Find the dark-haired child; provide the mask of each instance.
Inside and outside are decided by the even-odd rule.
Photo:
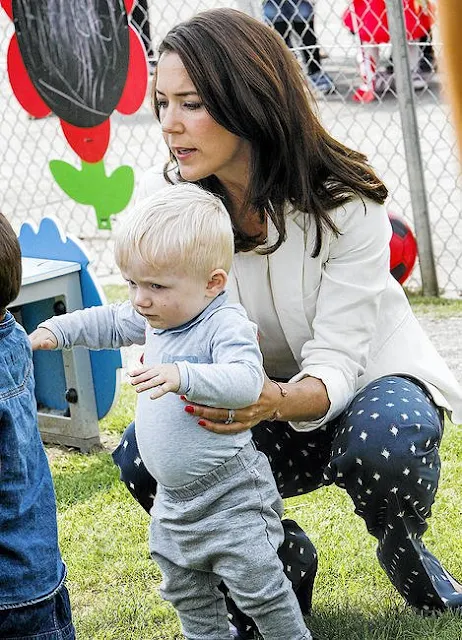
[[[7,307],[18,296],[21,284],[21,253],[17,237],[5,217],[0,213],[0,638],[19,640],[75,640],[75,631],[72,623],[69,597],[65,584],[66,571],[59,551],[57,528],[56,503],[51,474],[38,429],[31,347],[27,335]]]

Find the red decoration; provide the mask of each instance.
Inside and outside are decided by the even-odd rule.
[[[143,102],[146,92],[148,73],[145,51],[140,36],[135,30],[130,29],[129,38],[130,55],[126,82],[123,93],[116,108],[121,113],[126,115],[136,112]]]
[[[51,113],[51,110],[38,93],[29,77],[21,56],[16,35],[13,35],[8,49],[7,60],[8,75],[13,92],[21,106],[31,115],[36,118],[41,118],[46,116]]]
[[[391,273],[400,284],[404,283],[410,275],[415,264],[418,252],[416,240],[414,235],[410,227],[404,219],[392,213],[388,213],[392,227],[393,233],[390,243],[390,269]]]
[[[0,0],[0,5],[4,10],[7,14],[10,19],[13,20],[12,0]]]
[[[83,161],[90,163],[95,163],[100,161],[103,157],[108,147],[110,136],[110,120],[105,120],[102,124],[89,128],[76,127],[66,122],[61,120],[61,126],[64,134],[68,142],[71,147]]]
[[[34,40],[27,40],[28,32],[23,23],[21,34],[21,42],[18,41],[18,35],[14,34],[9,45],[7,59],[9,80],[14,94],[21,105],[27,112],[36,118],[41,118],[51,113],[53,105],[58,112],[59,103],[47,104],[47,94],[39,93],[33,81],[34,75],[29,75],[20,47],[21,43],[34,46]],[[128,31],[128,66],[122,92],[115,107],[116,110],[125,115],[134,113],[140,108],[146,93],[148,74],[146,55],[140,36],[129,24],[125,27]],[[94,126],[76,126],[77,116],[71,125],[66,116],[60,117],[60,121],[64,134],[70,145],[83,161],[93,163],[101,161],[108,147],[110,134],[109,114],[113,108],[112,104],[108,111],[109,115],[101,121]],[[1,6],[13,21],[13,0],[0,0]],[[134,0],[123,0],[127,15],[132,8]],[[54,67],[46,68],[47,58],[41,61],[46,71]],[[31,58],[28,63],[34,63],[35,58]],[[74,37],[78,38],[79,34],[77,30]],[[33,68],[36,76],[38,68]],[[76,100],[76,108],[81,103]],[[30,47],[24,51],[30,52]]]
[[[389,42],[390,38],[389,34],[387,13],[385,0],[353,0],[343,16],[343,22],[348,29],[359,36],[361,42],[378,44]],[[432,11],[424,8],[418,0],[402,0],[404,12],[407,40],[416,40],[426,35],[430,32],[433,21]]]

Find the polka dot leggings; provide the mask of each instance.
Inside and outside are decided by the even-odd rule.
[[[377,557],[392,583],[409,604],[422,610],[462,607],[462,588],[425,547],[421,538],[427,527],[426,519],[430,516],[440,474],[439,446],[443,430],[443,417],[426,390],[413,380],[397,376],[386,376],[371,383],[358,393],[348,408],[334,421],[314,432],[295,432],[281,423],[262,423],[253,430],[256,446],[268,455],[281,496],[286,497],[302,494],[333,483],[347,491],[353,501],[356,513],[363,518],[370,533],[378,540]]]

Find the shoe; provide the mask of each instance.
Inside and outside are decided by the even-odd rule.
[[[334,82],[326,72],[321,70],[308,76],[309,79],[314,88],[325,95],[327,95],[336,91],[336,87]]]
[[[376,95],[374,91],[366,88],[358,87],[353,95],[353,101],[365,104],[371,103],[376,99]]]

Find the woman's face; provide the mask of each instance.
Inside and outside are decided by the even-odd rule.
[[[224,185],[231,184],[246,187],[250,162],[250,143],[233,134],[216,122],[206,110],[178,54],[166,51],[160,58],[157,69],[156,96],[164,140],[177,160],[181,177],[188,181],[196,181],[214,174]]]

